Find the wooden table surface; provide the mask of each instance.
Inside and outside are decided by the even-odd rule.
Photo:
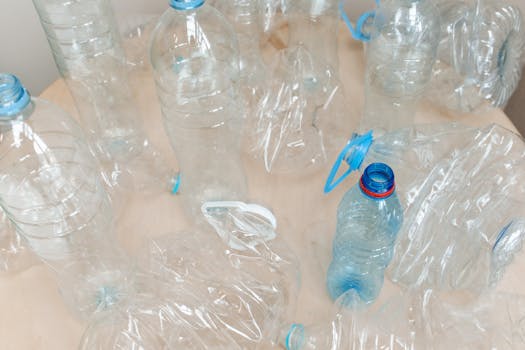
[[[62,350],[76,349],[85,325],[72,315],[63,303],[52,274],[45,266],[38,264],[19,274],[0,276],[0,348],[23,350],[45,349]],[[275,177],[270,179],[247,162],[247,170],[250,194],[252,201],[268,206],[274,211],[279,222],[278,233],[283,236],[302,262],[311,260],[304,239],[314,227],[326,232],[318,232],[326,235],[326,239],[331,241],[334,232],[336,207],[346,189],[341,186],[328,196],[322,194],[323,183],[332,164],[326,164],[326,169],[310,176],[294,179],[287,177]],[[181,212],[179,200],[168,194],[147,197],[135,193],[123,209],[118,223],[117,234],[124,246],[131,252],[135,251],[144,237],[155,236],[187,227],[189,223]],[[363,107],[364,60],[362,46],[349,38],[343,27],[339,38],[340,58],[340,77],[344,86],[348,103],[348,118],[349,128],[355,127]],[[152,81],[138,75],[135,82],[143,79],[141,92],[137,99],[141,114],[144,118],[145,129],[155,147],[161,150],[171,164],[176,167],[174,156],[162,128],[161,116]],[[296,321],[308,323],[319,319],[320,313],[325,312],[330,301],[324,290],[324,281],[320,282],[318,274],[310,272],[308,263],[302,265],[302,289],[298,300],[299,304]],[[482,126],[492,123],[498,123],[510,129],[516,130],[502,110],[490,108],[477,115],[456,115],[438,110],[427,104],[423,104],[417,114],[416,121],[422,123],[456,121],[475,126]],[[521,272],[525,266],[525,254],[519,253],[498,287],[504,291],[525,293],[525,283]],[[72,99],[63,80],[57,80],[42,93],[40,97],[53,101],[75,116],[77,115]],[[381,299],[393,288],[387,283],[382,294]]]

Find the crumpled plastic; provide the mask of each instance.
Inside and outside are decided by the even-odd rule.
[[[437,3],[442,20],[442,37],[438,52],[438,59],[433,69],[433,78],[427,95],[431,101],[454,111],[469,112],[481,107],[485,101],[496,107],[504,107],[518,85],[521,77],[522,66],[525,62],[525,23],[518,7],[497,1],[490,0],[460,1],[441,0]]]
[[[432,289],[441,291],[466,290],[478,294],[497,283],[516,252],[521,248],[525,233],[525,144],[522,137],[498,125],[490,125],[481,129],[451,123],[422,125],[390,132],[375,138],[367,149],[367,143],[355,143],[348,149],[344,159],[353,166],[360,160],[361,170],[372,163],[380,162],[388,164],[393,170],[396,178],[396,191],[404,210],[404,221],[397,238],[393,259],[386,271],[387,278],[402,286]],[[324,256],[331,256],[326,244],[317,242],[315,236],[312,240],[321,252],[312,252],[326,269]]]
[[[85,333],[81,345],[81,349],[128,349],[132,348],[155,349],[167,348],[172,349],[240,349],[270,348],[278,342],[280,327],[293,311],[295,290],[298,285],[298,265],[290,250],[276,235],[273,215],[266,217],[268,211],[262,207],[236,202],[207,202],[211,205],[202,209],[206,218],[214,227],[200,227],[191,231],[167,235],[151,240],[140,256],[136,278],[135,292],[92,321]]]
[[[359,309],[355,310],[341,309],[332,320],[312,326],[292,325],[282,342],[288,350],[327,349],[333,350],[344,349],[408,350],[429,349],[437,350],[446,349],[522,349],[525,345],[525,329],[522,316],[525,312],[525,296],[492,292],[484,294],[479,298],[471,300],[462,295],[443,295],[431,290],[406,292],[391,296],[387,301],[367,310]]]
[[[437,159],[421,181],[408,188],[398,188],[401,195],[405,194],[405,220],[397,241],[394,256],[387,273],[394,282],[407,286],[416,286],[441,290],[467,289],[478,292],[496,283],[513,255],[521,246],[525,233],[525,144],[520,136],[496,124],[479,130],[461,147],[450,154]]]
[[[343,87],[337,79],[335,72],[319,61],[305,47],[297,46],[280,51],[276,64],[271,68],[272,73],[268,89],[260,99],[254,120],[249,120],[248,130],[251,130],[251,154],[262,161],[267,172],[272,173],[290,173],[299,171],[303,173],[316,170],[326,163],[328,150],[342,147],[349,132],[344,118],[345,112]]]

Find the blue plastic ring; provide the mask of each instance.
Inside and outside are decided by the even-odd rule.
[[[197,8],[203,5],[205,1],[206,0],[170,0],[170,6],[175,9],[178,10],[189,10]]]

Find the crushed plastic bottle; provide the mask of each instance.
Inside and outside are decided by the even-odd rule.
[[[31,97],[16,77],[8,74],[0,74],[0,155],[0,205],[35,254],[52,268],[58,277],[62,293],[72,309],[87,317],[106,304],[105,290],[123,290],[127,264],[113,243],[111,235],[112,225],[112,207],[101,181],[98,164],[91,153],[81,129],[64,111],[46,101]]]
[[[285,328],[284,338],[280,342],[289,350],[320,350],[329,349],[333,350],[362,349],[414,350],[433,349],[437,350],[456,349],[474,350],[479,349],[521,349],[525,346],[522,317],[525,310],[525,297],[521,295],[491,292],[474,299],[470,299],[457,295],[444,295],[431,290],[409,290],[392,296],[372,310],[341,310],[330,320],[318,322],[314,325],[294,324]]]
[[[411,125],[414,121],[415,111],[419,100],[423,95],[431,77],[431,72],[436,58],[436,54],[440,33],[439,14],[431,0],[387,0],[381,2],[375,13],[370,33],[371,37],[366,50],[365,87],[365,103],[363,119],[359,128],[359,133],[372,129],[377,133],[388,131]]]
[[[256,113],[255,124],[251,129],[250,153],[253,157],[262,161],[265,169],[268,173],[309,173],[319,170],[326,161],[331,151],[341,147],[350,131],[343,89],[334,71],[328,69],[312,53],[302,46],[280,50],[278,59],[271,70],[270,85],[268,89],[260,100]]]
[[[269,210],[261,206],[239,202],[206,202],[201,209],[210,226],[158,237],[150,241],[139,255],[140,269],[136,275],[136,293],[92,321],[83,336],[81,349],[100,350],[128,348],[209,349],[264,349],[275,348],[280,335],[280,325],[289,321],[293,308],[298,275],[298,267],[296,259],[275,231],[276,219]]]
[[[520,247],[525,233],[522,223],[525,213],[523,168],[524,141],[521,137],[502,127],[494,125],[479,129],[453,124],[424,125],[395,131],[374,139],[371,133],[354,137],[340,155],[328,179],[325,189],[328,193],[353,171],[375,162],[388,162],[397,176],[396,186],[398,195],[404,211],[404,223],[399,235],[393,258],[386,275],[397,284],[405,286],[417,286],[439,290],[468,290],[479,293],[496,283],[503,273],[506,266]],[[335,178],[343,161],[350,167],[342,176]]]
[[[122,191],[131,189],[158,192],[171,190],[173,174],[166,166],[160,155],[152,146],[144,133],[142,123],[128,77],[129,71],[110,0],[69,1],[65,0],[33,0],[34,5],[39,15],[58,69],[65,80],[77,106],[82,126],[86,130],[92,150],[103,166],[103,177],[109,188],[119,197]]]
[[[432,81],[426,96],[433,102],[454,111],[467,112],[480,108],[485,101],[496,107],[504,107],[518,85],[520,80],[522,67],[525,62],[525,23],[518,7],[497,1],[486,0],[474,1],[458,1],[440,0],[437,4],[442,20],[441,39],[438,52],[438,59],[432,73]]]
[[[365,169],[359,183],[351,188],[344,196],[339,205],[337,212],[337,229],[333,244],[333,257],[327,273],[327,287],[331,298],[335,300],[348,291],[355,290],[364,303],[371,303],[377,298],[383,285],[384,271],[392,259],[395,241],[403,220],[403,210],[395,192],[394,174],[390,167],[383,163],[373,163]]]
[[[162,16],[153,33],[150,48],[150,56],[163,115],[165,128],[177,157],[181,175],[180,192],[185,198],[187,208],[193,217],[199,217],[200,206],[207,200],[222,200],[243,199],[246,194],[246,181],[240,157],[240,141],[244,116],[243,103],[239,101],[239,69],[238,50],[233,29],[224,17],[214,8],[206,4],[203,0],[190,2],[179,0],[172,0],[170,8]]]

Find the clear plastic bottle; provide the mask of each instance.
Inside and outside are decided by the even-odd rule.
[[[360,126],[361,131],[372,129],[377,133],[391,130],[413,124],[416,107],[428,84],[436,57],[436,52],[439,41],[440,32],[439,15],[431,0],[387,0],[381,2],[376,12],[371,30],[371,37],[366,50],[365,103],[363,119]]]
[[[112,208],[101,181],[98,164],[91,153],[81,129],[65,112],[44,100],[32,99],[16,77],[6,74],[0,74],[0,205],[34,252],[56,272],[65,298],[75,310],[86,316],[108,300],[100,294],[105,290],[120,290],[126,284],[122,282],[121,262],[111,236],[112,222]]]
[[[150,56],[154,71],[158,95],[160,100],[166,130],[176,154],[181,174],[181,193],[186,199],[190,213],[199,217],[200,207],[204,201],[221,200],[243,199],[246,191],[246,182],[240,156],[240,143],[243,121],[243,104],[238,97],[239,71],[238,49],[234,30],[224,17],[214,8],[205,4],[204,0],[194,1],[171,0],[171,7],[162,16],[153,33],[150,49]]]
[[[338,1],[334,0],[298,0],[289,3],[289,38],[288,47],[303,45],[309,51],[330,68],[336,72],[338,71],[338,43],[337,45],[339,16],[338,15]]]
[[[243,87],[250,87],[254,89],[263,84],[266,78],[265,69],[260,49],[260,29],[259,0],[216,0],[209,3],[222,13],[230,22],[234,28],[238,38],[240,65],[240,74]]]
[[[497,107],[504,107],[519,83],[523,64],[525,59],[525,27],[523,17],[518,7],[491,0],[471,2],[442,0],[437,2],[442,23],[441,28],[441,40],[438,50],[438,60],[433,70],[431,84],[427,96],[433,102],[454,111],[469,112],[483,105],[485,101]]]
[[[86,0],[80,1],[58,0],[33,0],[34,5],[39,15],[58,69],[65,80],[77,106],[82,126],[87,132],[92,150],[103,165],[105,178],[109,185],[133,188],[158,187],[160,177],[170,181],[170,171],[160,165],[158,153],[152,149],[142,129],[142,123],[128,77],[129,69],[110,0]],[[169,183],[164,183],[162,188],[168,191]],[[144,174],[156,173],[150,177]]]
[[[391,168],[383,163],[373,163],[366,168],[359,183],[353,187],[345,194],[338,207],[336,235],[333,242],[332,260],[327,273],[327,285],[330,296],[335,300],[348,291],[355,290],[365,303],[369,303],[375,300],[379,294],[383,284],[384,276],[384,270],[392,259],[395,240],[403,220],[403,211],[395,191],[394,174]]]

